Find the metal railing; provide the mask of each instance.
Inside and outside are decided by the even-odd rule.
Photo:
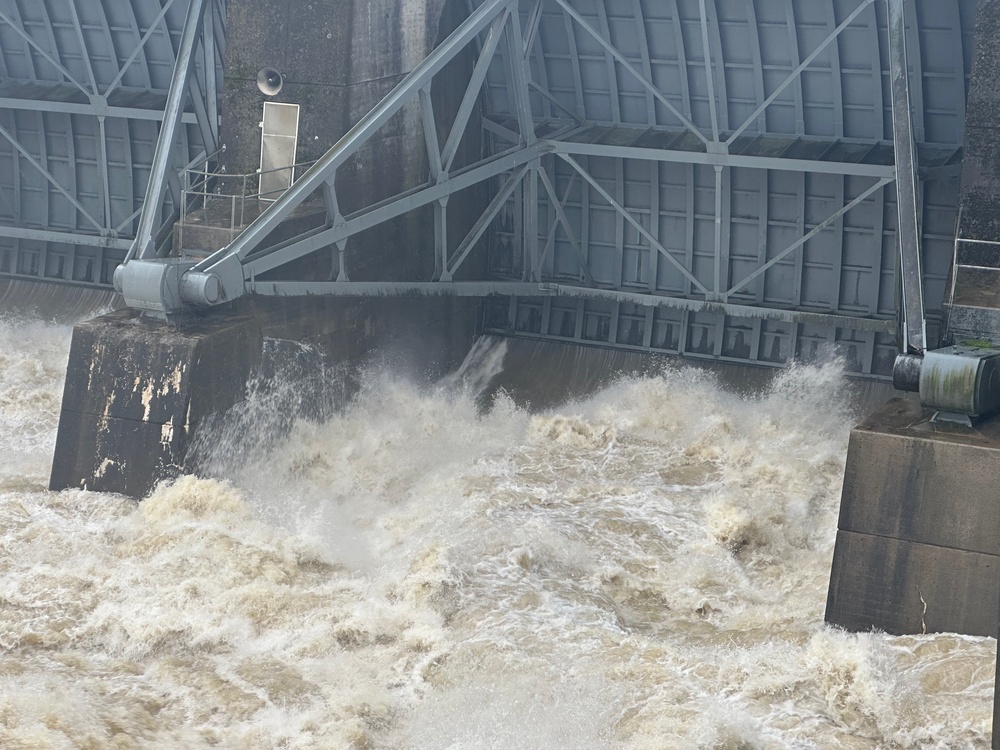
[[[263,211],[261,204],[273,202],[305,172],[315,162],[311,161],[249,174],[233,174],[222,170],[214,171],[211,166],[216,153],[206,157],[196,165],[182,171],[181,233],[192,212],[202,211],[205,225],[234,231],[239,227],[245,226]],[[280,174],[288,175],[287,183],[279,190],[260,191],[261,177]]]

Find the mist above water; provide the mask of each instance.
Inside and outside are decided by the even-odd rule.
[[[34,323],[2,322],[0,430],[5,448],[0,465],[0,747],[467,748],[988,748],[995,641],[950,635],[901,637],[837,632],[822,623],[852,403],[838,365],[791,368],[757,396],[733,396],[705,372],[677,367],[618,381],[591,397],[532,414],[502,392],[484,397],[504,358],[503,342],[485,342],[458,374],[432,386],[415,384],[388,370],[367,372],[350,403],[339,402],[344,373],[327,372],[252,387],[248,403],[212,425],[199,442],[200,474],[160,487],[142,503],[102,493],[45,490],[70,330]]]

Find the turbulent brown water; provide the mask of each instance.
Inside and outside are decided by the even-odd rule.
[[[142,503],[103,493],[46,490],[70,335],[65,327],[9,319],[0,330],[0,748],[448,748],[456,750],[526,748],[988,748],[995,641],[946,634],[908,637],[838,632],[822,623],[850,414],[844,382],[836,366],[793,368],[757,398],[731,396],[704,373],[681,369],[619,382],[592,398],[532,415],[501,394],[484,407],[476,394],[503,355],[490,349],[461,376],[423,389],[387,372],[371,374],[355,401],[320,423],[303,418],[254,440],[255,423],[265,432],[274,403],[259,397],[205,442],[204,474],[161,487]]]

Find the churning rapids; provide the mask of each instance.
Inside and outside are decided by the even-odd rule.
[[[389,372],[373,373],[352,403],[321,423],[296,419],[272,445],[248,438],[274,405],[257,398],[205,445],[204,472],[160,487],[142,503],[104,493],[46,490],[70,335],[67,327],[7,319],[0,334],[0,748],[355,748],[476,750],[630,748],[988,748],[995,641],[944,634],[908,637],[840,633],[822,621],[851,412],[838,367],[793,367],[756,398],[731,395],[698,370],[666,368],[659,376],[621,380],[593,398],[532,414],[500,394],[484,405],[468,382],[485,380],[503,352],[489,349],[464,377],[420,388]]]

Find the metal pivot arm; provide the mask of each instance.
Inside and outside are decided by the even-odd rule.
[[[900,283],[903,330],[902,352],[896,359],[893,374],[894,385],[901,390],[919,391],[922,406],[937,410],[936,418],[964,423],[971,426],[971,419],[989,414],[1000,408],[1000,349],[954,346],[926,352],[926,325],[923,304],[917,185],[917,159],[912,129],[905,34],[905,0],[887,0],[889,29],[890,70],[898,216],[898,236],[900,247]]]
[[[168,93],[161,127],[150,169],[150,176],[134,242],[124,262],[128,263],[133,258],[151,258],[155,254],[154,238],[164,196],[172,149],[180,126],[198,39],[201,33],[206,0],[191,0],[185,22]],[[116,271],[116,287],[121,277]]]
[[[245,294],[243,259],[259,247],[270,233],[299,205],[333,176],[336,171],[394,115],[419,94],[446,65],[483,31],[490,27],[496,17],[505,13],[512,4],[512,0],[487,0],[477,9],[440,45],[397,84],[395,88],[349,131],[269,208],[230,244],[199,263],[181,281],[181,298],[190,305],[210,306]]]
[[[918,213],[917,174],[917,158],[912,128],[906,45],[904,0],[887,0],[888,9],[891,92],[898,217],[898,237],[900,248],[901,309],[903,324],[903,354],[922,354],[926,347],[926,327],[922,289],[921,256]]]

